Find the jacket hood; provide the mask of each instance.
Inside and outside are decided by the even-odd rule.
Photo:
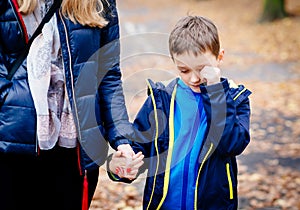
[[[156,92],[163,91],[171,95],[173,90],[174,90],[174,87],[177,83],[179,79],[180,78],[176,78],[174,79],[164,81],[156,82],[155,82],[150,79],[147,80],[148,87],[147,94],[150,95],[150,87],[153,91],[154,95],[158,93]]]

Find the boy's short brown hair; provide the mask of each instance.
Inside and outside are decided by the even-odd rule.
[[[174,54],[180,55],[186,52],[190,53],[194,53],[195,56],[200,53],[204,53],[209,50],[217,58],[219,54],[220,49],[220,45],[217,27],[216,27],[212,21],[204,17],[198,16],[187,16],[180,19],[176,24],[169,37],[169,48],[170,54],[173,60]]]

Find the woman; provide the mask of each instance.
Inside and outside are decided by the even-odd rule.
[[[128,120],[121,83],[121,74],[119,66],[119,33],[118,16],[114,0],[63,0],[61,6],[43,28],[42,32],[34,40],[31,46],[26,60],[19,68],[11,81],[5,79],[12,65],[23,49],[52,4],[54,0],[0,0],[0,209],[70,209],[74,210],[85,208],[90,204],[98,179],[98,167],[103,164],[107,155],[107,144],[103,137],[109,140],[110,145],[128,155],[133,154],[126,138],[131,135],[131,126]],[[84,202],[86,198],[88,185],[88,202]]]

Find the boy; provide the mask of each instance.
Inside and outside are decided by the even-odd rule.
[[[148,168],[143,203],[143,209],[237,209],[237,169],[236,156],[242,153],[250,141],[249,128],[250,115],[249,96],[251,92],[240,85],[231,86],[226,78],[221,78],[219,65],[223,58],[224,50],[220,49],[219,37],[216,26],[207,18],[196,16],[187,16],[178,21],[169,38],[169,50],[172,58],[179,71],[179,77],[168,84],[148,82],[150,95],[139,112],[134,122],[135,132],[135,141],[131,143],[134,152],[143,152],[134,156],[131,169],[123,170],[127,159],[119,152],[115,153],[109,163],[109,176],[114,180],[129,182],[134,178],[140,165],[139,173]],[[143,154],[145,163],[142,162]]]

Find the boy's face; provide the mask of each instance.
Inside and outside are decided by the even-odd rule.
[[[206,66],[217,67],[219,66],[220,62],[223,58],[224,50],[221,50],[219,55],[217,59],[211,52],[208,52],[196,55],[196,56],[192,53],[187,53],[187,52],[179,55],[177,54],[174,55],[174,61],[176,66],[179,71],[179,75],[184,83],[188,86],[195,92],[200,92],[200,84],[206,82],[203,78],[203,76],[201,72]]]

